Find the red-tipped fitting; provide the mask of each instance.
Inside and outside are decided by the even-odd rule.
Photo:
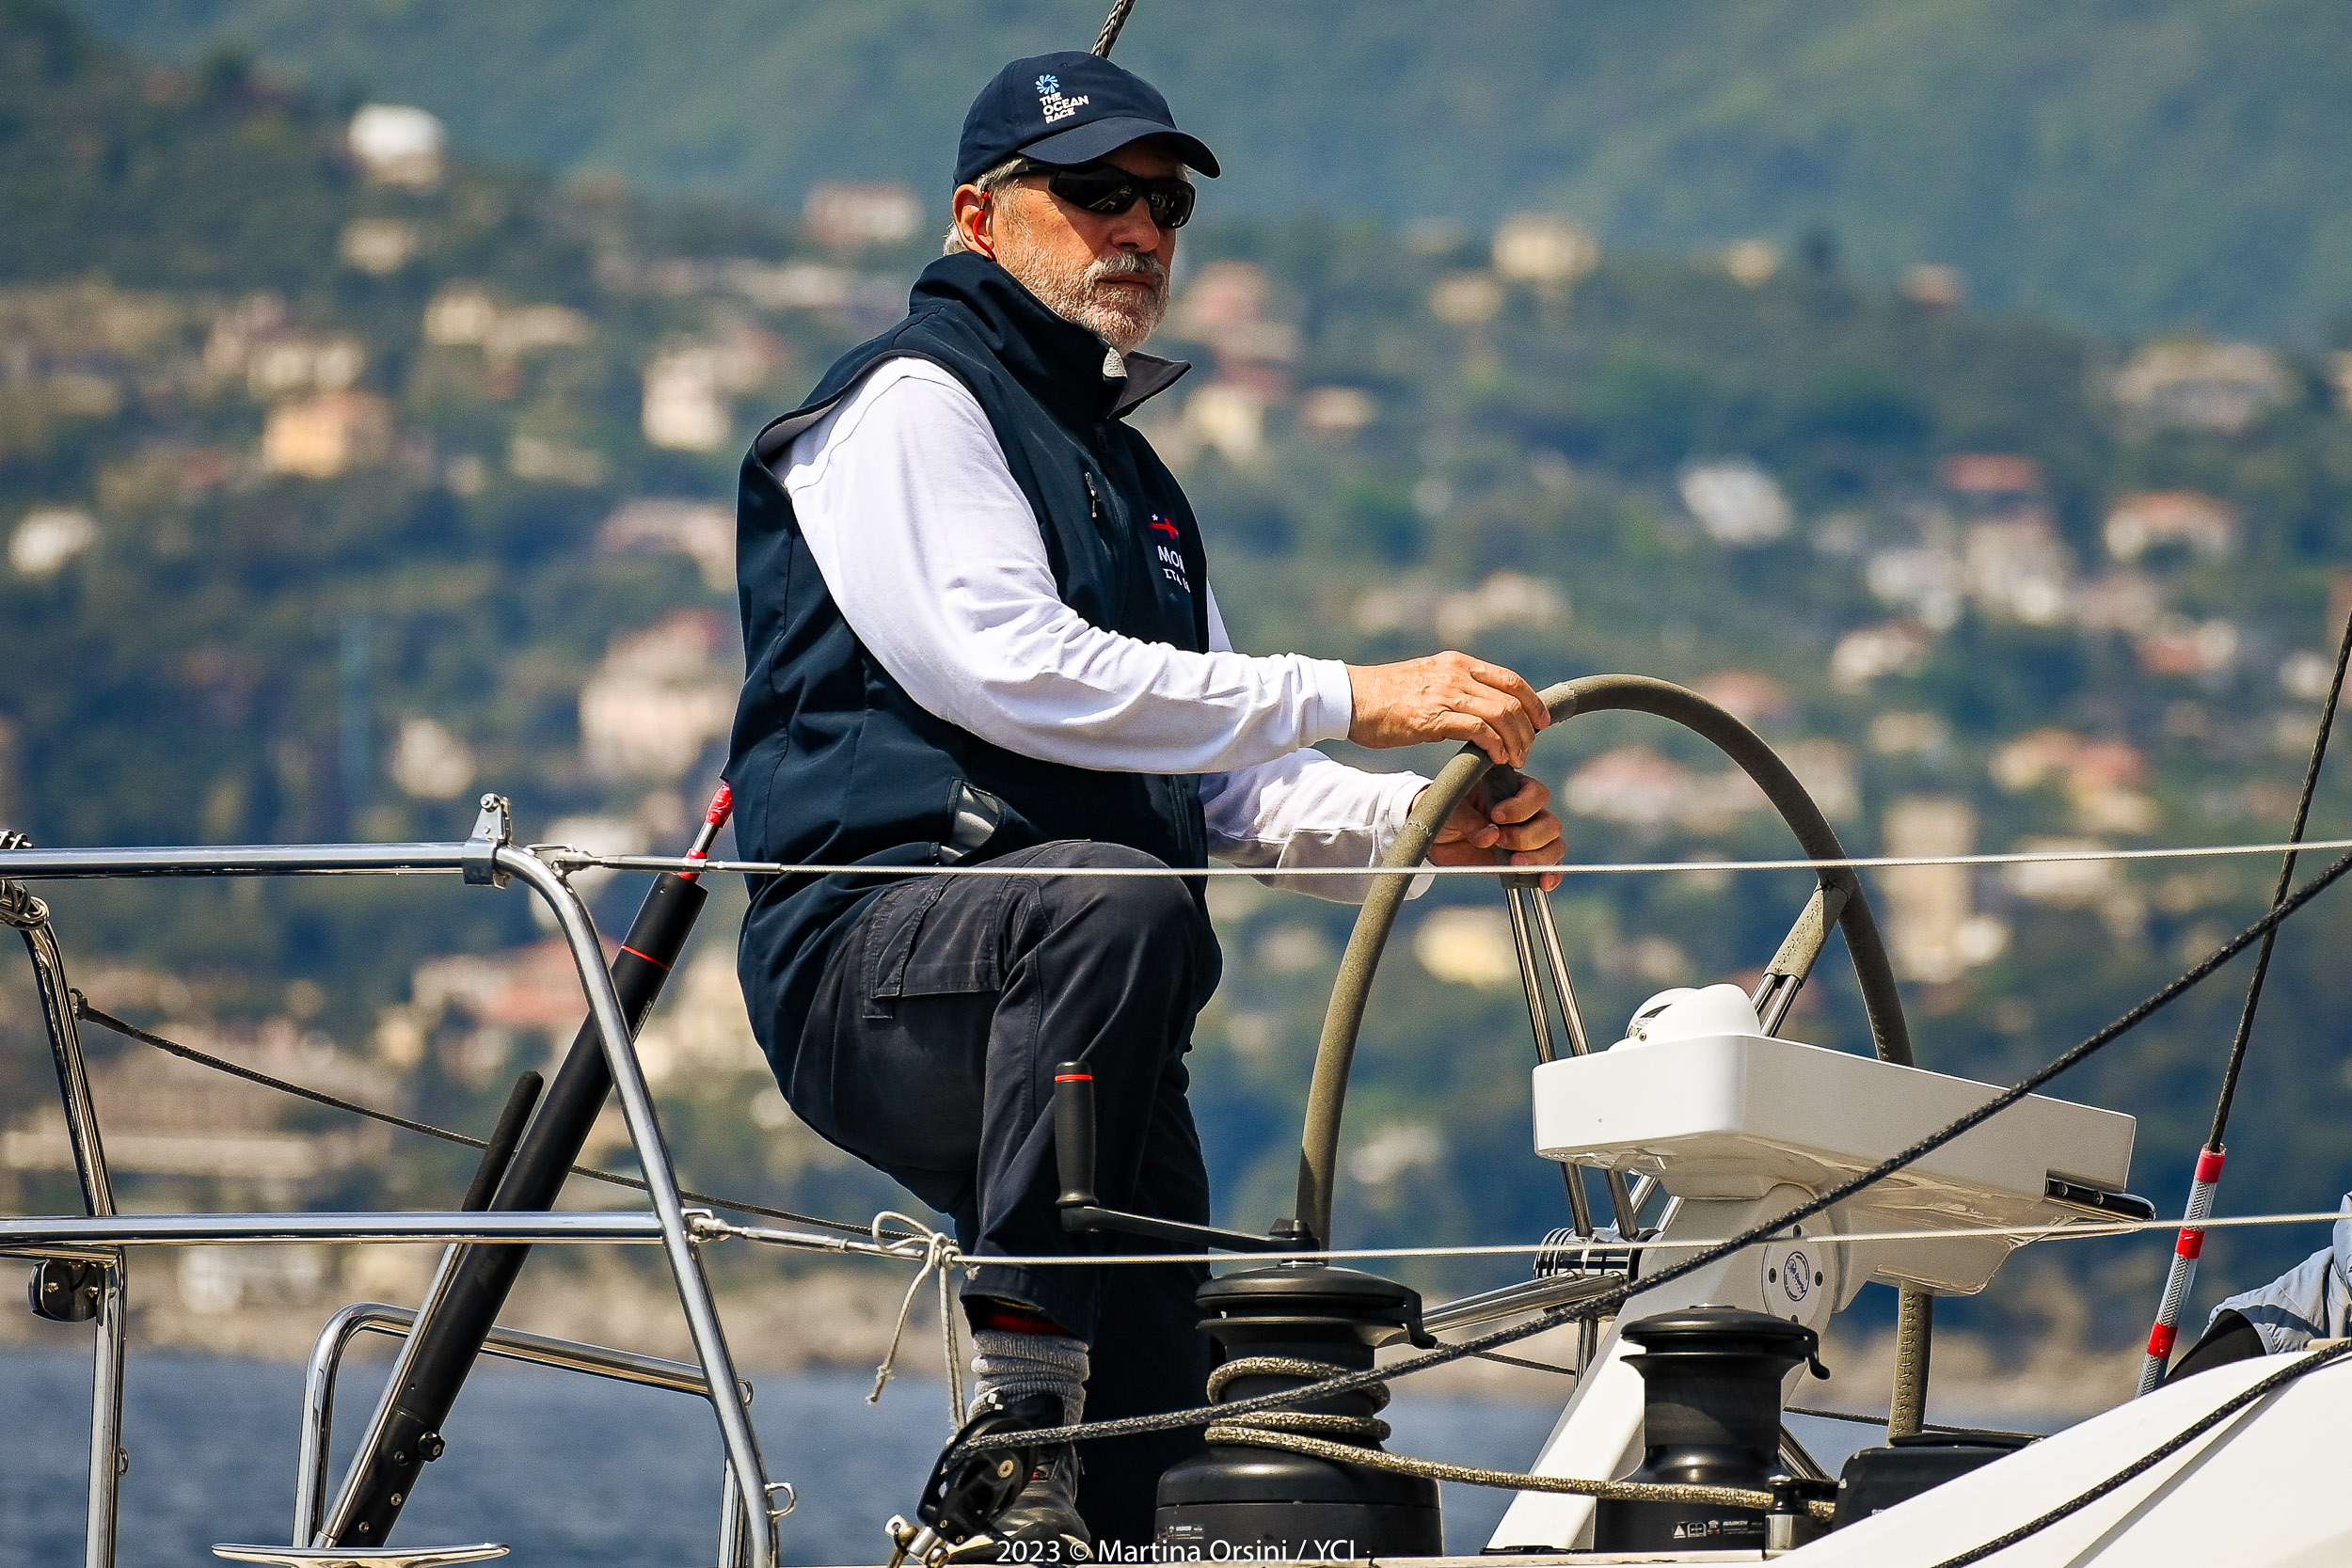
[[[704,822],[684,858],[699,861],[707,859],[712,846],[730,816],[732,808],[732,794],[730,785],[723,784],[712,798]],[[691,871],[678,873],[682,880],[693,881],[700,873]]]
[[[2209,1215],[2226,1158],[2226,1149],[2210,1146],[2200,1152],[2190,1196],[2146,1351],[2138,1391],[2143,1396],[2162,1386],[2177,1337],[2177,1323],[2194,1280],[2205,1233],[2199,1223]]]

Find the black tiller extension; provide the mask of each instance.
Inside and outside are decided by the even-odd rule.
[[[461,1244],[451,1249],[437,1289],[419,1315],[361,1450],[355,1457],[316,1545],[379,1547],[386,1542],[422,1465],[442,1452],[441,1428],[500,1314],[531,1248],[528,1244]],[[612,1082],[594,1019],[581,1023],[535,1117],[515,1144],[508,1122],[520,1120],[513,1099],[477,1174],[476,1190],[496,1182],[485,1207],[492,1212],[550,1212],[611,1092]],[[695,874],[664,872],[649,890],[612,964],[612,981],[632,1036],[642,1024],[683,949],[707,895]],[[688,855],[706,857],[731,808],[731,792],[722,787]],[[500,1159],[502,1141],[513,1150],[510,1162]]]

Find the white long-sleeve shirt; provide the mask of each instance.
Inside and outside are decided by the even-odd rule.
[[[1373,864],[1391,846],[1424,780],[1411,773],[1377,774],[1347,767],[1311,748],[1348,732],[1353,704],[1345,665],[1290,654],[1258,657],[1235,653],[1210,592],[1210,652],[1199,653],[1108,632],[1089,623],[1059,599],[1038,523],[977,402],[948,372],[926,360],[900,357],[879,364],[835,408],[793,441],[775,465],[811,553],[850,627],[914,701],[938,717],[1016,753],[1091,769],[1199,774],[1211,852],[1231,863],[1267,870]],[[1356,879],[1308,878],[1294,885],[1339,900],[1361,898]]]

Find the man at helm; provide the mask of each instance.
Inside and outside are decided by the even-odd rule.
[[[748,669],[727,768],[742,852],[783,863],[1007,867],[1016,876],[787,875],[755,887],[739,958],[754,1026],[788,1101],[806,1124],[952,1216],[965,1254],[984,1262],[964,1291],[982,1414],[1026,1430],[1199,1403],[1210,1360],[1192,1296],[1205,1269],[988,1266],[986,1258],[1084,1255],[1155,1244],[1063,1231],[1049,1109],[1056,1063],[1083,1062],[1096,1085],[1100,1200],[1111,1207],[1205,1224],[1211,1206],[1183,1057],[1221,964],[1197,879],[1092,874],[1200,868],[1211,856],[1267,872],[1374,863],[1393,841],[1425,780],[1346,768],[1311,748],[1341,736],[1373,748],[1456,740],[1517,766],[1549,716],[1518,674],[1455,652],[1379,667],[1232,652],[1211,593],[1202,536],[1178,483],[1126,418],[1188,369],[1137,352],[1166,312],[1177,234],[1217,160],[1146,82],[1104,58],[1070,52],[1014,61],[979,92],[961,135],[946,253],[920,276],[906,320],[836,362],[803,406],[764,429],[741,469],[738,561]],[[1039,1468],[989,1533],[1083,1556],[1089,1539],[1150,1540],[1154,1478],[1200,1441],[1193,1433],[1096,1444],[1082,1469],[1067,1448]],[[1530,781],[1502,801],[1469,805],[1444,828],[1433,860],[1550,864],[1563,853],[1547,790]],[[1354,879],[1321,879],[1308,890],[1360,897]]]

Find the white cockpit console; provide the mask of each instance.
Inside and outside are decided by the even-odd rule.
[[[1663,993],[1638,1010],[1627,1038],[1606,1052],[1549,1062],[1534,1069],[1534,1147],[1546,1158],[1654,1178],[1672,1198],[1659,1240],[1702,1244],[1758,1225],[1874,1166],[2003,1091],[1998,1086],[1769,1037],[1735,986]],[[1793,1232],[1634,1297],[1609,1329],[1534,1465],[1536,1474],[1617,1478],[1631,1472],[1642,1453],[1642,1391],[1616,1328],[1655,1313],[1707,1303],[1767,1311],[1820,1329],[1870,1280],[1952,1295],[1979,1291],[2026,1235],[1973,1235],[1969,1232],[2097,1223],[2099,1198],[2124,1191],[2137,1125],[2131,1116],[2031,1096],[1885,1180],[1792,1228]],[[1557,1550],[1589,1544],[1592,1504],[1581,1497],[1520,1493],[1489,1544],[1488,1550]],[[1840,1241],[1887,1231],[1934,1232],[1914,1240]],[[1653,1272],[1689,1250],[1652,1251]]]
[[[1688,1200],[1756,1199],[1783,1183],[1815,1194],[1859,1174],[2002,1092],[1999,1086],[1763,1036],[1737,988],[1721,986],[1683,994],[1613,1050],[1539,1066],[1534,1076],[1534,1147],[1544,1157],[1652,1177],[1673,1196]],[[2050,1197],[2053,1179],[2072,1188],[2120,1194],[2126,1185],[2137,1124],[2130,1116],[2035,1095],[1834,1209],[1826,1218],[1843,1233],[2061,1226],[2090,1219],[2083,1207]],[[2021,1237],[1858,1243],[1847,1264],[1841,1307],[1868,1278],[1955,1295],[1980,1291]]]

